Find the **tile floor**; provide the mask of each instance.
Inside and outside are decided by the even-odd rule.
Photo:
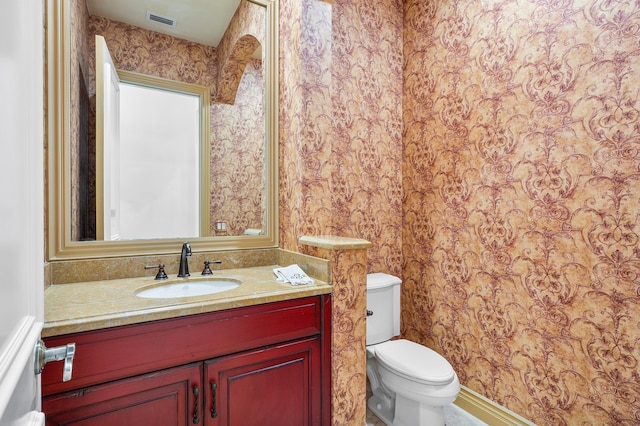
[[[487,426],[487,424],[474,417],[465,411],[453,404],[450,404],[445,407],[445,426]],[[371,411],[367,409],[366,426],[386,426],[383,422],[374,415]]]

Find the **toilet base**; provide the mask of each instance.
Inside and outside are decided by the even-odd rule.
[[[367,401],[367,407],[372,412],[387,426],[445,426],[444,410],[444,406],[432,406],[421,404],[417,402],[397,395],[395,400],[389,399],[382,395],[373,395]]]
[[[444,411],[444,406],[432,406],[418,403],[416,401],[405,398],[400,395],[396,395],[395,406],[395,416],[393,420],[392,426],[445,426]]]
[[[387,426],[392,426],[394,417],[395,409],[395,401],[387,397],[378,395],[374,395],[367,399],[367,405],[368,409],[376,415]]]

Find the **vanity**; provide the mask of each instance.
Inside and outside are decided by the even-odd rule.
[[[202,296],[164,299],[147,299],[136,296],[137,291],[155,285],[153,277],[99,281],[86,283],[52,285],[45,291],[46,309],[43,337],[47,347],[63,346],[73,341],[76,346],[71,380],[63,381],[63,362],[48,364],[42,374],[43,410],[50,425],[75,423],[98,425],[128,424],[227,425],[323,425],[330,423],[331,351],[331,285],[317,279],[313,285],[293,286],[276,281],[272,270],[276,265],[220,270],[221,276],[243,282],[237,288],[221,293]]]

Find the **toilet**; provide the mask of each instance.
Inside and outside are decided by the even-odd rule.
[[[457,375],[448,361],[436,352],[424,346],[405,339],[390,340],[400,334],[400,290],[401,280],[397,277],[382,273],[367,274],[367,303],[366,346],[367,358],[366,369],[373,394],[367,401],[367,407],[388,426],[444,426],[444,406],[453,402],[460,391],[460,384]]]

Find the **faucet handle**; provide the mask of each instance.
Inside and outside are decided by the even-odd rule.
[[[220,264],[223,262],[219,260],[212,261],[206,260],[204,262],[204,268],[201,274],[202,275],[212,275],[213,273],[209,265],[212,264]]]
[[[154,279],[159,280],[168,279],[168,277],[164,270],[165,266],[164,264],[159,264],[157,265],[145,266],[145,269],[153,269],[157,268],[158,269],[158,273],[156,275]]]

